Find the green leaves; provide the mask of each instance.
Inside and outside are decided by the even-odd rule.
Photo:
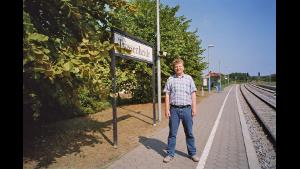
[[[93,56],[95,56],[99,54],[101,52],[97,51],[89,51],[89,54]]]
[[[37,95],[51,96],[56,92],[75,99],[82,94],[82,88],[88,91],[84,96],[76,99],[86,99],[78,105],[87,105],[95,100],[90,94],[101,94],[102,99],[107,99],[111,88],[111,82],[110,65],[111,59],[109,55],[109,51],[114,48],[123,53],[129,54],[131,51],[127,49],[122,49],[116,44],[110,43],[110,27],[117,26],[122,30],[148,42],[155,47],[156,37],[155,23],[156,6],[155,1],[138,0],[127,2],[123,0],[112,0],[100,1],[96,0],[84,1],[73,1],[69,0],[53,1],[36,1],[24,0],[23,17],[24,30],[23,33],[23,64],[25,87],[25,91],[32,87],[32,84],[51,86],[53,90],[36,91]],[[174,8],[161,5],[161,49],[168,52],[170,54],[161,60],[162,68],[162,82],[173,72],[170,64],[176,55],[184,56],[186,63],[185,67],[190,67],[190,74],[198,78],[203,66],[195,61],[201,54],[200,43],[195,34],[187,31],[190,21],[183,17],[176,17],[179,6]],[[123,89],[134,94],[136,100],[145,101],[151,98],[151,78],[152,72],[151,65],[146,63],[118,58],[116,69],[118,90]],[[48,105],[49,100],[60,101],[61,99],[58,94],[49,99],[45,99],[41,103],[47,102]],[[65,99],[62,103],[72,107],[77,107],[69,99]],[[91,111],[97,109],[94,107],[89,107]],[[192,60],[190,63],[186,60]]]
[[[69,61],[63,65],[64,70],[66,71],[70,71],[73,67],[73,66],[72,62]]]
[[[72,71],[75,75],[76,74],[80,71],[79,68],[75,67],[72,69]]]
[[[168,77],[173,73],[173,69],[171,65],[172,61],[179,56],[184,60],[186,69],[185,73],[189,74],[195,78],[201,78],[201,73],[204,68],[204,63],[201,61],[203,50],[201,50],[201,41],[197,35],[197,31],[189,32],[188,29],[192,21],[187,19],[185,16],[176,16],[180,6],[171,7],[161,4],[160,7],[161,50],[169,53],[166,57],[161,59],[162,87],[164,85]],[[150,43],[154,46],[153,51],[154,55],[156,53],[155,49],[156,37],[156,1],[134,0],[130,5],[134,6],[136,10],[134,14],[128,12],[123,10],[118,11],[116,15],[119,23],[118,28]],[[134,74],[127,73],[127,76],[133,76],[127,79],[122,77],[120,80],[120,84],[124,84],[129,83],[134,86],[131,88],[136,93],[135,96],[140,99],[139,95],[150,98],[151,98],[151,80],[152,70],[150,66],[140,62],[136,62],[124,61],[125,62],[119,65],[124,72],[134,71]],[[116,44],[114,48],[121,52],[130,52],[122,49]],[[121,80],[125,80],[122,83]]]
[[[72,0],[46,1],[39,1],[23,0],[23,56],[18,56],[23,58],[23,98],[25,98],[23,105],[25,118],[33,119],[33,116],[43,118],[42,120],[49,121],[48,118],[57,119],[60,117],[71,117],[70,114],[85,113],[93,113],[108,105],[106,100],[108,96],[111,86],[110,63],[109,51],[115,46],[110,43],[110,31],[108,28],[115,23],[115,15],[109,14],[119,10],[128,10],[135,11],[134,7],[128,5],[126,1],[112,0],[100,1],[96,0],[82,1]],[[28,96],[31,92],[36,94],[35,100]],[[66,116],[66,112],[71,113]]]
[[[49,37],[45,35],[37,33],[33,33],[28,36],[28,40],[42,42],[48,41]]]

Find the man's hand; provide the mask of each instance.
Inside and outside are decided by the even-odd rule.
[[[167,91],[165,99],[165,117],[168,119],[170,116],[170,110],[169,107],[170,109],[169,105],[170,107],[169,102],[170,104],[169,99],[169,94]]]
[[[166,111],[165,112],[165,117],[168,118],[170,117],[170,111],[168,110]]]
[[[197,112],[196,105],[196,92],[193,92],[192,95],[192,117],[196,116]]]
[[[192,117],[196,116],[197,112],[196,111],[192,110]]]

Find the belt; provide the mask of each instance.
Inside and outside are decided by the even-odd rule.
[[[171,107],[178,108],[187,108],[191,106],[192,105],[171,105]]]

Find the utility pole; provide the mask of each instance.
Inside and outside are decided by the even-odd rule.
[[[228,86],[230,82],[230,80],[229,82],[230,74],[228,74]]]
[[[221,75],[220,66],[221,62],[219,60],[219,68],[220,80],[220,89],[219,89],[221,92],[222,88]]]
[[[157,81],[158,85],[157,83],[158,93],[158,119],[160,123],[161,119],[161,76],[160,53],[160,30],[159,13],[159,9],[160,1],[158,0],[156,1],[157,5],[156,4],[157,8],[156,12],[157,14],[157,19],[156,17],[157,21]]]
[[[210,94],[211,88],[211,81],[210,74],[210,70],[209,63],[210,65],[209,60],[209,49],[210,47],[214,47],[214,45],[210,44],[212,45],[208,45],[208,74],[209,78],[208,83],[208,91]]]

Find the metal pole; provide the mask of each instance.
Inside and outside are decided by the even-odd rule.
[[[220,66],[221,62],[219,60],[219,67],[220,79],[220,92],[222,90],[222,86],[221,75]]]
[[[161,75],[160,58],[160,54],[159,56],[160,48],[160,35],[159,18],[159,8],[160,2],[159,0],[155,1],[157,2],[157,11],[156,9],[157,15],[157,81],[158,85],[157,83],[158,93],[158,117],[159,119],[157,120],[161,121]]]
[[[229,86],[229,82],[230,74],[228,74],[228,84]]]
[[[209,77],[208,88],[209,94],[211,90],[211,81],[210,74],[209,61],[209,49],[210,47],[214,47],[214,45],[210,45],[212,44],[208,45],[208,65]]]
[[[209,75],[208,84],[208,91],[210,94],[211,88],[211,83],[210,74],[210,70],[209,63],[210,65],[209,60],[209,45],[208,47],[208,77]]]
[[[229,73],[227,76],[227,86],[229,86]],[[226,81],[225,80],[225,82],[226,82]]]
[[[116,99],[116,83],[115,66],[115,57],[113,54],[112,59],[112,65],[111,63],[112,69],[112,81],[113,97],[112,103],[113,115],[113,140],[114,148],[117,148],[118,141],[117,134],[117,116]]]
[[[155,68],[154,59],[154,55],[153,57],[152,72],[152,90],[153,104],[153,126],[156,126],[156,118],[155,103]]]

